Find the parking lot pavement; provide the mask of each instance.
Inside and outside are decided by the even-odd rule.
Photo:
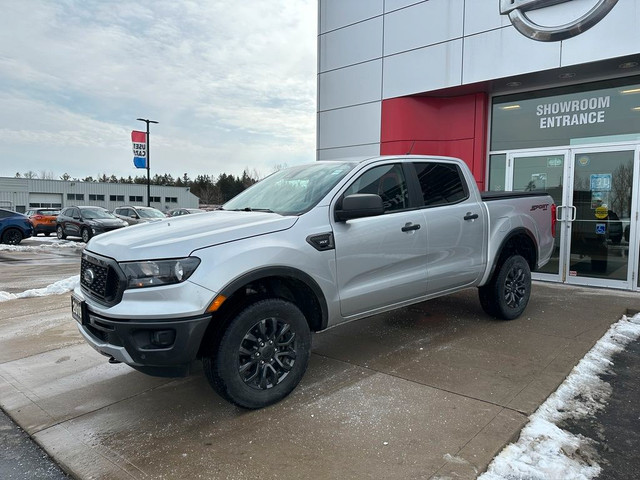
[[[123,365],[112,365],[81,341],[69,313],[69,295],[11,300],[2,304],[3,317],[0,321],[0,406],[74,477],[119,479],[146,478],[434,478],[475,478],[505,444],[516,437],[530,414],[555,390],[572,368],[627,308],[640,308],[637,294],[535,283],[530,305],[522,318],[509,322],[492,321],[483,313],[473,290],[351,323],[314,335],[310,367],[299,387],[283,402],[259,411],[244,411],[223,401],[210,388],[200,371],[180,380],[147,377]]]
[[[30,289],[45,287],[67,277],[79,275],[79,259],[85,243],[68,241],[60,241],[56,239],[43,237],[32,237],[25,240],[11,250],[0,250],[0,263],[2,267],[2,275],[0,275],[0,292],[17,293]]]

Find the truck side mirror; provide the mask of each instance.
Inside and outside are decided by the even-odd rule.
[[[342,208],[335,211],[335,217],[337,221],[345,221],[353,219],[380,215],[384,213],[384,208],[382,198],[376,194],[353,194],[343,198],[342,203]]]

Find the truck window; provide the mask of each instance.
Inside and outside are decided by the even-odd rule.
[[[408,208],[409,204],[407,185],[401,164],[394,164],[392,165],[385,165],[372,168],[359,177],[354,182],[345,192],[343,196],[362,193],[375,194],[380,195],[383,201],[385,212],[397,211]]]
[[[419,162],[414,164],[421,188],[425,206],[437,206],[458,203],[468,198],[469,195],[461,173],[458,167],[454,164],[442,163],[421,163]]]

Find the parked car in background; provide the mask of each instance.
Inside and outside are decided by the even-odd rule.
[[[56,220],[56,231],[58,239],[65,239],[67,236],[80,237],[86,244],[93,236],[127,226],[126,222],[118,218],[104,208],[95,206],[73,206],[65,208],[61,211]]]
[[[123,220],[130,225],[158,221],[166,218],[165,214],[159,210],[152,207],[136,206],[122,206],[115,209],[113,213],[117,217]]]
[[[56,221],[57,217],[60,212],[58,209],[51,209],[41,208],[39,209],[32,209],[27,211],[25,215],[29,217],[34,229],[33,235],[35,236],[42,232],[46,236],[48,236],[56,231]]]
[[[207,211],[206,210],[195,208],[176,208],[168,211],[166,214],[169,217],[181,216],[183,215],[199,213],[204,213]]]
[[[28,217],[20,213],[5,209],[0,209],[0,239],[4,244],[15,245],[19,244],[23,239],[31,236],[33,231],[33,227]]]

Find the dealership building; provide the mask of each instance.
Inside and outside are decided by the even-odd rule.
[[[639,291],[640,232],[638,224],[640,166],[640,0],[319,0],[317,158],[321,160],[376,154],[434,154],[461,158],[470,168],[481,190],[548,191],[558,206],[559,225],[553,259],[535,278],[564,283]]]
[[[134,184],[53,180],[0,177],[0,207],[23,213],[28,210],[36,208],[48,208],[59,209],[69,206],[81,205],[98,206],[103,207],[111,211],[122,204],[147,206],[147,184]],[[162,211],[178,207],[191,208],[198,208],[199,198],[191,193],[188,187],[175,187],[150,185],[150,205]]]

